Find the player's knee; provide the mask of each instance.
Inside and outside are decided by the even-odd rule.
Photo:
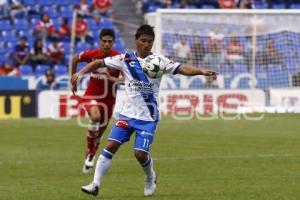
[[[101,120],[101,116],[99,112],[100,111],[91,111],[90,113],[90,117],[91,121],[95,122],[99,122]]]
[[[136,158],[140,163],[145,163],[143,162],[147,161],[148,157],[148,154],[145,152],[136,150],[135,149],[134,154]]]

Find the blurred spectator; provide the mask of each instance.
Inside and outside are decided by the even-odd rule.
[[[75,10],[77,10],[78,14],[84,17],[93,17],[97,23],[100,23],[101,17],[99,14],[99,13],[96,12],[96,15],[94,12],[90,12],[93,10],[93,7],[86,2],[86,0],[81,0],[78,2],[80,3],[75,6]]]
[[[66,17],[62,18],[62,22],[60,26],[58,31],[59,35],[61,38],[62,39],[69,39],[70,37],[71,31],[71,27],[70,29],[68,18],[64,18]]]
[[[239,0],[238,4],[238,8],[243,9],[251,9],[252,7],[253,0]]]
[[[32,65],[34,68],[38,65],[43,64],[47,64],[48,62],[48,57],[46,48],[44,47],[41,39],[36,39],[34,43],[34,46],[31,51],[31,61]]]
[[[188,43],[187,44],[187,40],[183,35],[178,42],[174,43],[173,48],[174,56],[177,61],[182,63],[186,63],[190,57],[191,51],[191,49]]]
[[[9,4],[10,18],[13,19],[19,17],[26,17],[24,18],[28,19],[28,10],[26,6],[21,2],[23,1],[17,0],[8,0]]]
[[[205,55],[204,60],[204,66],[209,69],[212,70],[216,70],[216,69],[219,65],[223,64],[224,60],[224,56],[222,52],[219,48],[217,44],[212,44],[209,49],[211,50]]]
[[[204,46],[201,42],[199,37],[195,35],[193,45],[191,47],[191,52],[192,56],[193,64],[197,66],[201,64],[205,55],[205,50]]]
[[[43,43],[45,43],[47,39],[50,40],[54,39],[52,38],[59,36],[55,33],[55,29],[52,20],[50,19],[48,14],[45,13],[41,15],[41,20],[37,23],[35,27],[34,34],[37,39],[42,39]]]
[[[236,6],[236,1],[234,0],[218,0],[219,6],[219,8],[224,9],[232,9],[236,8],[237,4]]]
[[[80,4],[75,5],[75,9],[78,13],[79,14],[83,16],[90,16],[91,7],[90,6],[86,1],[87,0],[80,0],[79,3]]]
[[[0,0],[0,19],[10,18],[9,17],[9,5],[7,0]]]
[[[20,76],[20,72],[18,68],[13,66],[10,64],[6,62],[1,66],[0,67],[0,76]]]
[[[108,17],[113,18],[112,1],[113,0],[93,0],[93,6],[94,14]]]
[[[232,66],[235,64],[239,64],[242,63],[243,59],[243,46],[239,39],[235,34],[234,37],[233,35],[227,45],[226,60],[226,64],[228,64]]]
[[[59,82],[58,84],[55,80],[55,74],[51,71],[53,70],[48,69],[45,73],[45,78],[37,85],[37,89],[40,90],[56,90],[60,88]]]
[[[84,43],[86,42],[90,44],[92,46],[94,44],[93,39],[90,32],[87,21],[80,15],[77,16],[76,27],[76,39],[77,43],[79,41]]]
[[[171,8],[173,3],[173,0],[160,0],[160,1],[162,8]]]
[[[214,43],[213,45],[212,43],[209,49],[211,50],[205,55],[204,60],[204,67],[207,69],[214,70],[214,71],[216,70],[218,66],[222,65],[224,61],[224,56],[221,50],[218,45],[219,44]],[[206,81],[204,85],[205,88],[217,88],[218,86],[217,82],[211,77],[205,77]]]
[[[219,27],[215,27],[213,30],[208,33],[208,41],[209,45],[217,44],[219,49],[220,48],[221,48],[222,43],[224,38],[224,36],[221,32],[220,34],[220,30]]]
[[[282,59],[282,55],[280,54],[275,46],[274,42],[270,37],[267,42],[265,47],[263,51],[263,55],[264,61],[263,65],[265,65],[265,67],[268,67],[269,64],[276,64],[281,65],[282,69],[284,67],[283,64]]]
[[[187,6],[193,3],[192,0],[181,0],[180,3],[179,8],[183,8],[182,9],[189,7]]]
[[[21,37],[19,40],[18,44],[15,47],[15,49],[12,55],[13,65],[18,67],[19,65],[26,64],[28,63],[30,56],[30,49],[28,44],[27,43],[27,38],[25,37]]]
[[[66,63],[65,62],[65,54],[64,47],[63,43],[58,40],[60,39],[55,38],[48,46],[47,51],[49,60],[51,65],[62,64]]]
[[[244,56],[245,60],[245,64],[246,64],[249,72],[252,67],[253,67],[253,51],[255,51],[255,60],[256,64],[262,64],[263,62],[263,47],[262,43],[258,40],[257,39],[255,47],[254,49],[253,41],[253,37],[249,36],[251,37],[247,37],[247,41],[245,45]]]

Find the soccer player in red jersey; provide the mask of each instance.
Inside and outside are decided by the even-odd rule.
[[[84,106],[89,115],[90,119],[90,123],[88,128],[87,141],[87,149],[83,169],[83,173],[88,173],[92,168],[94,164],[95,155],[99,145],[102,136],[112,115],[115,102],[115,89],[116,83],[124,80],[121,76],[120,71],[103,68],[100,70],[96,71],[91,74],[89,83],[84,95],[80,100],[80,107]],[[78,63],[83,62],[89,63],[94,61],[94,60],[117,55],[120,53],[113,49],[115,39],[115,35],[113,29],[103,29],[99,35],[100,45],[99,49],[83,51],[78,55],[73,58],[72,63],[71,75],[76,73]],[[77,90],[72,84],[71,88],[74,95]]]

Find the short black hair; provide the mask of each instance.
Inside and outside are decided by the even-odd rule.
[[[135,36],[136,40],[137,39],[142,35],[149,35],[153,37],[153,39],[155,38],[154,27],[153,27],[149,25],[146,24],[141,26],[137,29]]]
[[[115,40],[115,33],[113,29],[102,29],[102,30],[99,35],[99,39],[102,39],[102,37],[106,36],[110,36],[114,39],[112,40]]]

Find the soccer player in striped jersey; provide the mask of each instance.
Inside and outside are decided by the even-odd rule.
[[[84,74],[94,70],[104,68],[117,69],[123,72],[125,80],[125,88],[127,97],[119,117],[109,136],[105,149],[101,153],[97,162],[93,182],[81,188],[83,192],[93,195],[97,195],[104,176],[111,165],[112,159],[122,144],[128,141],[135,131],[134,154],[146,174],[144,189],[144,196],[149,196],[153,195],[156,189],[156,182],[157,176],[153,166],[153,160],[149,153],[160,117],[158,109],[158,94],[161,77],[153,78],[149,78],[144,72],[143,65],[149,56],[157,56],[162,60],[161,64],[165,74],[180,74],[188,76],[202,75],[216,78],[216,72],[199,69],[200,68],[174,62],[161,55],[151,53],[151,49],[153,45],[155,35],[152,27],[148,25],[142,25],[137,31],[135,35],[137,52],[131,52],[108,58],[97,60],[89,64],[71,78],[72,84],[76,87],[78,80],[79,82]]]

